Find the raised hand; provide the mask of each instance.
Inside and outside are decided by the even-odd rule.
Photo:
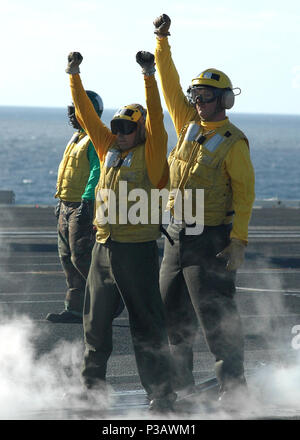
[[[156,70],[155,67],[155,59],[153,54],[149,52],[145,51],[138,51],[136,55],[136,60],[138,64],[142,67],[142,73],[147,76],[150,76],[154,74]]]
[[[155,19],[153,23],[155,27],[155,29],[154,33],[159,37],[165,37],[169,35],[170,35],[169,30],[171,24],[171,20],[169,16],[167,14],[163,14],[161,15]]]
[[[69,74],[73,74],[80,73],[79,66],[81,63],[83,59],[82,55],[78,52],[70,52],[68,56],[68,63],[67,67],[65,71]]]

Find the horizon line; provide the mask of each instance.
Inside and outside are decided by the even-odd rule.
[[[287,116],[300,116],[300,113],[277,113],[265,112],[259,111],[261,112],[245,111],[228,111],[228,114],[232,114],[259,115],[266,115]],[[49,106],[29,105],[0,105],[0,108],[14,108],[35,109],[49,109],[53,110],[57,109],[62,110],[60,109],[64,109],[68,106]],[[108,111],[115,111],[120,107],[107,107],[106,109],[105,107],[103,112]],[[163,108],[163,112],[169,113],[167,109]]]

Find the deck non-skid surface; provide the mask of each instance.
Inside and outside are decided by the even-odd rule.
[[[32,391],[38,395],[38,381],[35,376],[41,374],[40,382],[49,380],[53,394],[50,402],[51,392],[46,388],[43,403],[35,403],[25,409],[21,404],[16,405],[15,418],[65,419],[105,417],[107,410],[98,412],[88,406],[73,405],[59,398],[67,389],[79,386],[80,366],[84,350],[82,324],[52,324],[44,320],[48,312],[60,312],[63,308],[66,285],[57,252],[56,225],[52,207],[8,206],[1,205],[0,210],[0,291],[1,332],[16,345],[21,344],[24,350],[16,358],[22,362],[21,355],[26,355],[25,366],[30,367],[33,372],[26,371],[28,378],[33,374]],[[297,336],[300,331],[300,208],[254,208],[249,230],[249,243],[244,264],[238,273],[236,298],[243,322],[245,337],[245,370],[250,384],[265,404],[259,414],[249,413],[248,418],[297,418],[300,411],[300,404],[294,404],[297,396],[300,403],[299,366],[300,340]],[[108,380],[114,391],[112,404],[109,411],[110,417],[129,417],[134,410],[136,416],[142,418],[147,408],[147,402],[137,372],[131,341],[126,309],[119,318],[113,322],[114,350],[108,365]],[[199,386],[214,377],[214,360],[208,350],[200,329],[195,346],[194,373]],[[198,409],[191,417],[214,418],[214,414],[199,401]],[[277,404],[273,394],[274,388],[281,393],[287,393]],[[0,419],[14,417],[3,410]],[[159,240],[160,257],[163,253],[163,239]],[[288,377],[299,381],[293,387]],[[22,384],[25,392],[31,386]],[[23,340],[15,341],[17,333]],[[213,394],[217,386],[212,386]],[[59,374],[60,367],[64,374]],[[1,356],[8,351],[3,350]]]

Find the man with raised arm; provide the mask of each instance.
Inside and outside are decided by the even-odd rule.
[[[112,118],[110,129],[102,123],[90,102],[84,90],[79,73],[79,66],[83,57],[77,52],[70,53],[66,72],[70,74],[70,84],[77,117],[91,139],[100,159],[101,173],[99,184],[96,190],[96,242],[92,255],[92,261],[87,283],[84,311],[84,335],[86,348],[82,372],[84,383],[89,390],[105,388],[107,362],[112,351],[112,320],[121,296],[128,310],[130,329],[139,375],[150,401],[150,410],[160,412],[172,411],[176,394],[172,391],[170,375],[170,359],[163,306],[159,289],[159,266],[157,240],[160,236],[160,225],[151,222],[151,208],[148,212],[148,217],[142,221],[130,222],[129,215],[134,209],[134,200],[128,196],[134,189],[143,190],[150,200],[151,190],[163,188],[168,181],[167,146],[167,135],[163,122],[163,116],[157,84],[155,78],[154,56],[148,52],[137,52],[136,60],[141,65],[144,76],[147,109],[138,104],[132,104],[121,107]],[[126,202],[128,217],[120,214],[120,207]]]
[[[195,383],[193,375],[193,343],[199,323],[202,328],[209,348],[215,358],[216,373],[220,386],[220,402],[227,407],[234,404],[236,396],[246,391],[246,382],[244,374],[244,342],[241,322],[234,297],[235,289],[236,270],[242,265],[248,240],[248,226],[254,200],[254,171],[251,161],[248,141],[244,133],[231,123],[225,111],[233,107],[235,94],[230,80],[224,72],[214,68],[204,70],[192,80],[187,97],[181,87],[178,73],[172,59],[168,38],[171,19],[164,13],[154,21],[157,40],[155,59],[166,104],[177,132],[178,140],[169,157],[170,175],[170,191],[169,206],[172,215],[168,233],[174,242],[173,246],[166,240],[160,275],[160,287],[166,311],[168,335],[174,362],[173,385],[182,394],[193,393]],[[196,190],[204,190],[204,213],[202,226],[192,221],[176,208],[176,196],[184,194],[184,190],[191,190],[193,195],[192,206],[195,213]]]
[[[65,323],[69,324],[82,323],[82,319],[85,287],[91,261],[91,255],[96,236],[93,231],[93,221],[95,193],[95,188],[98,182],[100,174],[100,166],[97,154],[89,137],[76,119],[74,104],[68,106],[68,116],[70,125],[76,130],[66,147],[58,171],[56,198],[58,202],[55,209],[57,219],[58,247],[59,256],[66,279],[67,289],[65,297],[65,306],[63,311],[59,313],[48,313],[45,320],[55,323]],[[103,103],[101,97],[93,91],[87,90],[86,92],[100,119],[103,111]]]

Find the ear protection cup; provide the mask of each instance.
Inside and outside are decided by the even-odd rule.
[[[222,93],[221,102],[221,106],[225,109],[230,109],[233,107],[235,100],[235,96],[232,90],[231,89],[227,89]]]

